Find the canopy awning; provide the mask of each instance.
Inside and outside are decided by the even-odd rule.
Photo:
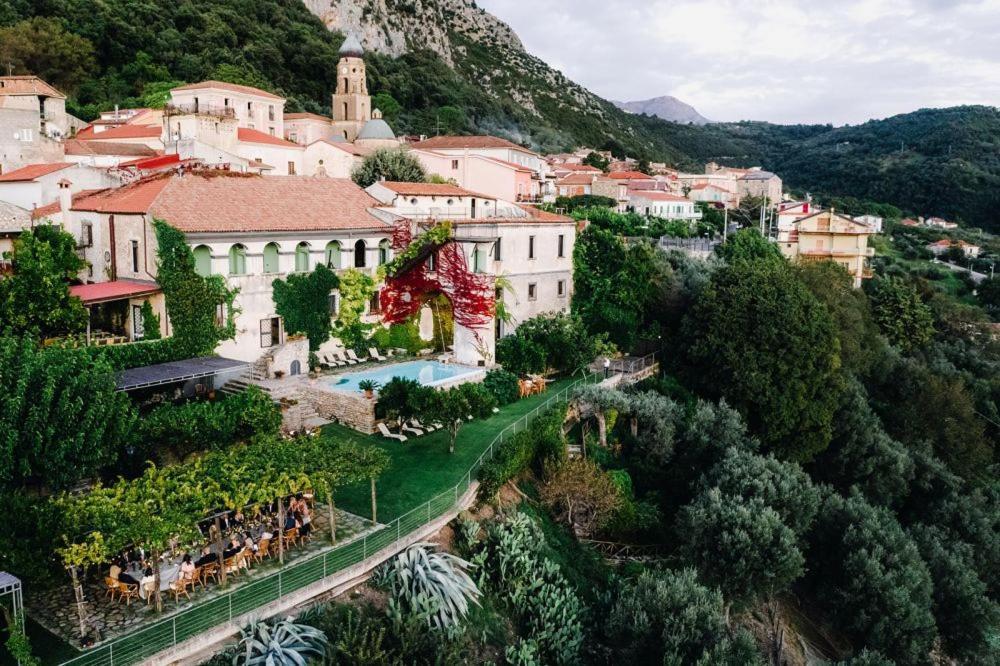
[[[107,282],[70,286],[70,295],[80,298],[84,305],[91,305],[147,295],[151,295],[160,292],[161,288],[156,282],[135,280],[116,280]]]
[[[174,383],[223,374],[232,374],[250,367],[248,362],[220,357],[202,357],[129,369],[120,373],[117,382],[117,390],[126,391]]]

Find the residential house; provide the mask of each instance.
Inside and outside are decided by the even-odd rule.
[[[64,161],[71,162],[84,166],[107,168],[116,167],[120,164],[137,159],[157,156],[160,152],[144,144],[97,141],[83,141],[76,139],[68,139],[63,144],[65,155]]]
[[[321,140],[334,141],[335,133],[331,118],[311,113],[291,113],[284,115],[285,127],[285,133],[284,138],[292,142],[305,146]],[[341,137],[337,137],[342,141],[347,142]]]
[[[381,203],[380,208],[400,217],[419,220],[427,218],[440,219],[471,219],[493,217],[497,215],[498,200],[494,197],[469,191],[456,185],[419,182],[400,182],[380,181],[366,188],[367,192]]]
[[[8,203],[29,211],[56,201],[60,195],[60,190],[66,187],[71,193],[86,189],[97,189],[109,187],[116,183],[105,169],[78,165],[72,162],[57,162],[31,165],[0,175],[0,201]]]
[[[692,221],[701,219],[703,213],[696,209],[696,203],[685,197],[661,191],[647,190],[632,190],[629,194],[629,208],[635,212],[643,215],[669,219]]]
[[[13,249],[13,242],[23,231],[31,226],[32,219],[31,211],[5,202],[0,202],[0,276],[9,268],[9,259],[4,256]]]
[[[145,125],[132,125],[126,124],[118,126],[105,128],[98,132],[94,125],[87,126],[76,133],[75,138],[80,141],[89,142],[125,143],[142,145],[161,152],[164,148],[163,131],[161,127]]]
[[[591,193],[597,196],[603,196],[614,200],[618,203],[616,208],[618,212],[625,212],[629,205],[629,181],[621,179],[614,179],[609,176],[599,176],[593,180],[591,187]]]
[[[185,116],[210,116],[235,119],[239,127],[255,130],[269,136],[280,138],[285,137],[284,116],[285,98],[257,88],[220,81],[209,80],[170,89],[171,99],[165,110],[166,114],[174,118],[168,129],[176,132],[176,123]]]
[[[698,184],[689,188],[687,196],[691,201],[715,204],[722,206],[726,206],[730,203],[732,196],[731,192],[715,185],[709,184]]]
[[[959,224],[947,221],[939,217],[932,217],[922,221],[923,225],[928,227],[944,229],[957,229]]]
[[[794,223],[798,220],[813,214],[821,210],[809,200],[805,201],[792,201],[780,203],[777,208],[777,228],[779,232],[784,231],[789,231],[794,227]]]
[[[338,178],[349,178],[354,169],[362,163],[364,157],[370,151],[360,146],[342,140],[328,140],[320,139],[306,145],[303,155],[303,174],[312,176]]]
[[[560,197],[571,197],[589,195],[593,194],[592,188],[595,180],[601,172],[592,173],[588,171],[581,171],[579,172],[572,172],[556,181],[557,195]]]
[[[981,247],[963,240],[954,240],[945,238],[927,245],[926,248],[936,256],[940,256],[953,248],[959,248],[967,258],[975,258],[979,256],[981,252]]]
[[[882,233],[883,229],[884,219],[881,217],[873,215],[862,215],[860,216],[855,216],[854,220],[867,225],[873,229],[875,233]]]
[[[63,152],[60,140],[71,133],[76,121],[65,111],[65,95],[35,76],[0,76],[0,174],[31,164],[63,161]]]
[[[542,189],[536,172],[529,166],[484,154],[479,151],[451,150],[445,152],[423,148],[411,148],[410,153],[419,160],[429,174],[437,175],[466,189],[479,192],[508,201],[534,201],[539,199]],[[426,142],[419,142],[413,146],[421,145]]]
[[[737,179],[738,192],[741,197],[763,197],[769,206],[777,206],[782,200],[783,185],[781,178],[770,172],[757,168],[753,168]]]
[[[816,212],[795,221],[791,230],[778,232],[778,245],[783,255],[793,261],[805,262],[814,261],[832,261],[844,267],[853,278],[855,288],[860,287],[863,279],[871,277],[871,270],[868,264],[869,260],[874,254],[874,248],[868,247],[868,239],[874,232],[869,226],[858,222],[846,216],[836,214],[831,210]]]
[[[558,179],[562,179],[568,176],[576,174],[585,174],[595,176],[601,175],[603,172],[596,167],[586,164],[559,163],[561,164],[551,164],[550,169],[551,173]]]

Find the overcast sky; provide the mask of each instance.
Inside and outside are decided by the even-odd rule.
[[[702,115],[714,120],[754,119],[781,122],[852,124],[922,108],[972,104],[1000,105],[1000,0],[478,0],[479,5],[512,25],[529,51],[605,99],[636,100],[670,94],[694,106]]]

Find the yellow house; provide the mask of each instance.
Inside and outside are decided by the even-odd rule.
[[[860,287],[862,280],[871,277],[871,271],[868,265],[868,258],[874,255],[874,248],[868,248],[868,238],[873,232],[873,228],[830,210],[817,212],[796,221],[789,231],[779,232],[778,241],[782,254],[792,261],[833,261],[845,267],[853,277],[855,287]]]

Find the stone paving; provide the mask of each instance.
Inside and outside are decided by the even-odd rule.
[[[223,591],[220,585],[210,582],[207,588],[200,587],[190,592],[190,600],[183,597],[176,603],[171,592],[163,592],[163,614],[157,613],[153,605],[141,599],[133,599],[129,605],[116,599],[113,603],[108,597],[103,582],[107,567],[103,567],[99,575],[93,575],[85,584],[87,619],[92,638],[97,642],[115,638],[153,622],[176,610],[193,606],[218,596]],[[25,607],[29,616],[43,626],[76,647],[80,647],[79,616],[72,589],[67,579],[67,584],[48,591],[25,594]],[[313,512],[313,537],[307,544],[285,551],[286,565],[331,548],[326,506],[316,506]],[[354,540],[375,528],[371,521],[337,509],[337,546]],[[254,565],[249,574],[229,579],[226,591],[256,580],[280,568],[276,557]]]

